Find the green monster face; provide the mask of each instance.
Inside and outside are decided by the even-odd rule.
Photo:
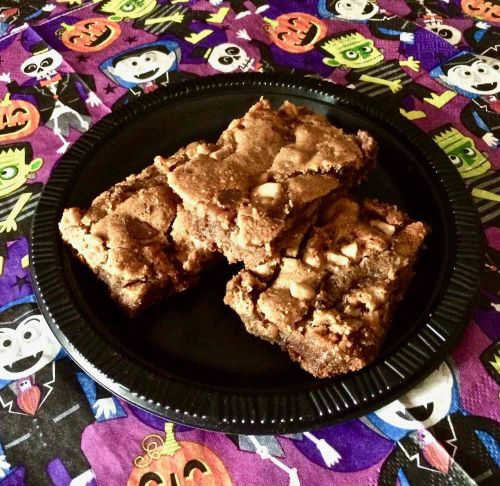
[[[487,157],[477,149],[472,139],[464,135],[454,128],[450,128],[432,137],[448,156],[451,161],[464,179],[475,177],[483,174],[491,168],[491,164]]]
[[[328,56],[322,60],[327,65],[333,67],[343,66],[354,69],[364,68],[376,65],[384,60],[383,54],[374,44],[372,40],[367,39],[358,33],[348,33],[337,38],[331,38],[322,43],[320,47]]]
[[[109,17],[110,20],[116,21],[120,21],[126,18],[131,19],[141,18],[153,10],[156,6],[158,0],[110,0],[101,7],[102,12],[114,14]]]
[[[23,148],[16,148],[12,149],[9,149],[0,153],[0,198],[5,197],[23,185],[31,172],[35,172],[41,167],[43,162],[41,158],[35,159],[29,163],[25,163],[26,152]]]

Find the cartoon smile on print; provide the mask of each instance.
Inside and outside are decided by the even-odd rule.
[[[446,363],[444,363],[426,379],[422,383],[411,390],[401,398],[380,409],[373,413],[385,422],[401,429],[412,430],[431,427],[445,417],[450,409],[452,398],[453,377],[449,368]]]
[[[274,20],[269,19],[265,19],[269,26],[268,28],[271,39],[277,46],[285,51],[293,53],[304,53],[312,50],[317,42],[325,37],[327,30],[327,26],[319,19],[311,15],[300,12],[294,12],[281,15]]]
[[[196,442],[186,441],[177,441],[173,430],[174,424],[166,422],[165,427],[165,437],[155,434],[147,435],[142,442],[142,447],[144,455],[136,457],[134,462],[135,466],[128,479],[127,486],[143,486],[151,484],[169,484],[173,486],[232,486],[232,480],[226,468],[218,456],[207,447]]]
[[[456,87],[464,91],[478,95],[492,95],[500,92],[500,71],[494,65],[490,65],[482,59],[478,57],[471,62],[467,63],[457,56],[456,62],[451,61],[446,64],[446,73],[440,76],[441,80],[448,85]]]
[[[33,133],[38,127],[40,116],[38,111],[32,103],[22,100],[14,100],[10,99],[10,93],[6,93],[2,101],[0,101],[0,142],[13,140],[25,137]]]
[[[242,47],[232,43],[224,43],[216,46],[212,49],[207,50],[205,56],[207,59],[207,63],[216,70],[223,73],[229,73],[237,71],[247,72],[252,69],[255,61]]]
[[[114,77],[133,85],[145,83],[152,81],[167,73],[176,62],[176,54],[174,51],[168,52],[158,47],[150,46],[132,53],[125,53],[123,56],[115,58],[113,64],[107,67],[107,71]]]
[[[64,45],[72,50],[80,52],[94,52],[102,50],[110,46],[121,34],[121,28],[117,23],[105,18],[88,18],[71,25],[64,23],[61,24],[62,28],[58,33]]]
[[[367,20],[369,19],[379,12],[379,6],[372,1],[368,0],[320,0],[318,4],[318,9],[319,13],[326,12],[334,14],[336,17],[347,20]]]
[[[16,319],[17,325],[13,322],[2,322],[0,329],[0,379],[9,380],[25,379],[51,362],[60,351],[61,347],[51,332],[43,316],[39,314],[28,313],[26,318],[19,317]],[[19,383],[19,386],[27,388],[28,384]]]
[[[483,20],[490,22],[500,22],[500,4],[498,4],[498,0],[486,1],[488,0],[461,0],[461,6],[463,11],[466,15]]]

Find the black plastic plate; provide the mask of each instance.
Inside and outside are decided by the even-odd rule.
[[[34,219],[32,231],[32,273],[38,301],[51,328],[71,357],[94,379],[119,396],[147,410],[179,422],[208,429],[242,433],[285,433],[331,424],[384,405],[426,376],[445,356],[464,330],[479,282],[481,263],[481,232],[476,210],[457,171],[432,141],[398,114],[391,114],[371,100],[343,87],[307,78],[252,74],[206,78],[179,84],[147,96],[107,116],[88,131],[61,160],[44,189]],[[262,95],[277,105],[286,99],[328,116],[334,124],[353,132],[361,128],[369,130],[380,143],[380,164],[359,192],[401,205],[412,217],[428,222],[433,230],[417,266],[416,275],[396,315],[380,357],[374,364],[360,371],[331,379],[318,380],[304,372],[277,348],[247,334],[237,316],[222,301],[226,282],[240,267],[222,264],[205,274],[199,286],[162,302],[134,320],[127,319],[114,305],[102,284],[74,257],[60,239],[57,227],[63,208],[73,206],[87,207],[94,197],[118,181],[150,164],[155,154],[169,155],[181,146],[198,139],[214,140],[232,119],[241,115]]]

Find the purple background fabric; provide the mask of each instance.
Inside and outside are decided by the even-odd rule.
[[[374,47],[383,51],[384,63],[394,62],[411,81],[406,92],[386,96],[387,106],[413,114],[415,124],[427,133],[453,129],[490,163],[481,180],[467,179],[470,189],[486,181],[490,201],[484,221],[486,263],[484,285],[468,329],[446,365],[450,379],[451,404],[432,425],[422,424],[406,429],[381,419],[382,412],[303,434],[284,436],[231,436],[174,425],[173,433],[180,448],[173,456],[156,454],[151,447],[173,439],[164,420],[111,397],[59,352],[35,304],[28,265],[28,231],[4,229],[0,234],[0,485],[49,484],[66,485],[77,478],[78,484],[117,485],[140,484],[128,478],[156,474],[148,480],[169,484],[174,476],[180,484],[288,485],[367,484],[456,484],[473,478],[480,484],[499,484],[498,467],[500,462],[498,388],[500,369],[500,186],[494,170],[500,169],[500,150],[494,139],[500,138],[500,7],[497,2],[480,0],[377,1],[379,10],[374,18],[339,18],[338,12],[349,2],[263,0],[243,1],[144,0],[154,10],[128,19],[124,0],[93,2],[82,0],[5,0],[0,3],[0,100],[10,91],[11,100],[28,100],[41,112],[45,107],[32,92],[39,82],[23,73],[21,67],[41,41],[61,54],[62,62],[55,71],[70,81],[76,101],[71,106],[83,119],[74,119],[67,135],[54,132],[53,117],[41,119],[38,128],[28,136],[5,138],[1,132],[8,119],[0,117],[0,165],[13,144],[25,144],[43,163],[22,188],[32,194],[37,183],[45,183],[60,156],[56,149],[75,141],[88,123],[95,123],[118,104],[125,103],[163,84],[177,82],[187,77],[212,75],[220,72],[209,56],[222,43],[234,43],[251,58],[250,71],[298,71],[359,89],[353,68],[326,65],[320,39],[306,51],[293,52],[274,43],[269,32],[286,14],[306,12],[325,28],[326,38],[355,30]],[[24,376],[9,377],[2,330],[15,328],[28,315],[36,318],[46,342],[45,352],[53,348],[56,358]],[[150,43],[176,46],[180,56],[165,77],[149,83],[126,83],[110,73],[109,66],[117,55]],[[471,62],[485,62],[497,70],[498,90],[481,98],[449,85],[441,75],[442,66],[459,53],[470,53]],[[94,18],[115,20],[121,32],[111,43],[91,49],[67,46],[61,39],[61,29]],[[401,399],[400,408],[416,414],[439,408],[447,398],[439,392],[426,398],[424,388]],[[205,448],[197,459],[210,465],[204,476],[198,468],[188,480],[179,472],[190,457],[194,442]],[[172,14],[178,11],[184,17],[153,33],[143,20]],[[1,223],[11,209],[10,192],[0,194]],[[429,102],[429,96],[444,96],[451,90],[449,101],[439,107]],[[45,445],[45,434],[58,436],[58,444]],[[149,465],[139,469],[134,461],[140,456],[150,461]],[[369,10],[368,1],[352,0],[351,4]],[[455,33],[453,45],[447,41],[446,29]],[[409,68],[408,61],[419,61],[416,69]],[[20,94],[9,80],[24,88]],[[479,9],[471,16],[469,6]],[[222,462],[215,466],[213,454]],[[219,13],[216,23],[209,16]],[[477,109],[477,101],[488,106]],[[475,198],[479,208],[485,201]]]

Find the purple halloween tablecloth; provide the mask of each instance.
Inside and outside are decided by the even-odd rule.
[[[500,363],[500,149],[500,3],[496,0],[317,0],[313,1],[257,0],[107,0],[96,2],[80,0],[0,0],[0,485],[222,485],[414,485],[500,484],[500,410],[499,403]],[[168,84],[192,77],[243,71],[307,73],[342,84],[385,102],[387,109],[398,111],[433,137],[462,176],[477,204],[487,240],[485,277],[482,292],[465,336],[449,358],[419,386],[396,401],[368,416],[324,429],[284,436],[234,436],[197,430],[167,422],[127,404],[102,389],[69,360],[49,330],[35,302],[29,273],[28,236],[31,218],[41,190],[57,160],[77,137],[114,108]]]

